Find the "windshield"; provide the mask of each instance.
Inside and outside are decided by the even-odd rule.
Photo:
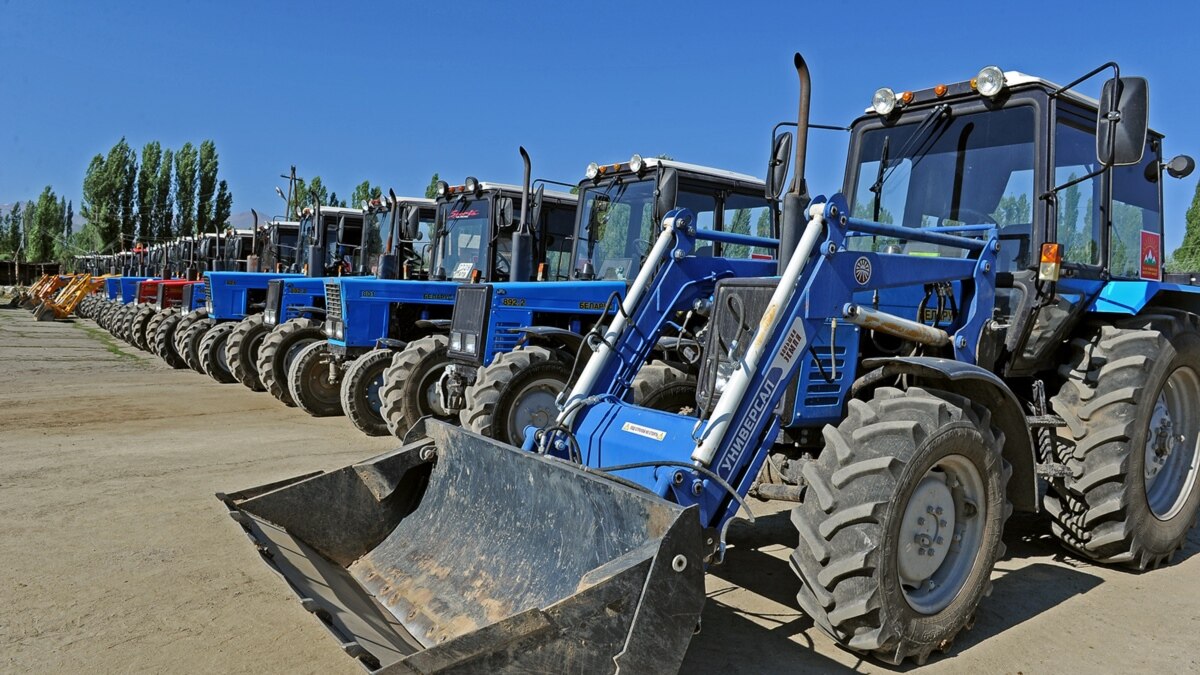
[[[618,181],[586,189],[582,196],[577,239],[578,243],[576,270],[581,272],[589,263],[595,279],[628,280],[635,277],[644,255],[648,252],[654,228],[654,180]]]
[[[489,224],[490,201],[487,197],[476,199],[461,199],[441,204],[438,208],[439,239],[436,246],[434,270],[452,280],[469,280],[472,272],[478,268],[482,275],[488,271],[482,266],[485,262],[482,251],[486,250]]]
[[[864,131],[859,142],[852,207],[854,217],[873,221],[877,209],[879,222],[915,228],[969,224],[998,224],[1001,241],[1000,267],[1005,271],[1028,265],[1028,249],[1034,201],[1035,111],[1031,106],[1016,106],[1008,109],[965,114],[956,112],[949,120],[930,125],[914,138],[923,116],[917,114],[910,123]],[[854,249],[891,250],[914,255],[959,257],[965,254],[961,249],[877,237],[857,239]]]
[[[284,227],[280,226],[275,228],[275,232],[278,260],[280,263],[290,264],[295,262],[298,257],[298,231],[291,227]]]

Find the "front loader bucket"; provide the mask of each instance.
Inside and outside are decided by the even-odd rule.
[[[702,531],[695,508],[683,508],[649,493],[564,462],[521,451],[455,427],[431,421],[426,428],[429,437],[366,461],[325,474],[308,475],[235,493],[219,495],[268,563],[285,578],[307,608],[331,630],[345,651],[371,671],[393,673],[543,672],[548,673],[665,673],[678,671],[704,602]]]

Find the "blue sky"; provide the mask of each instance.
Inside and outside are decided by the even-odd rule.
[[[1151,125],[1167,135],[1165,154],[1200,154],[1195,46],[1200,8],[1195,1],[1054,3],[1029,1],[888,3],[627,2],[499,3],[128,2],[118,3],[0,0],[0,203],[31,199],[47,184],[77,202],[87,162],[124,135],[135,148],[152,139],[173,146],[213,138],[238,211],[278,212],[282,204],[272,190],[291,163],[307,178],[317,174],[344,198],[364,178],[407,195],[421,191],[434,170],[453,183],[470,174],[486,180],[519,181],[519,143],[531,150],[536,175],[575,183],[589,161],[621,161],[633,153],[667,153],[678,159],[763,175],[771,125],[795,117],[797,86],[790,56],[801,50],[813,69],[814,121],[846,124],[864,109],[876,87],[919,88],[968,78],[990,63],[1064,82],[1112,58],[1122,63],[1123,72],[1151,78]],[[841,185],[846,134],[813,132],[807,173],[814,192],[833,192]],[[1167,243],[1177,244],[1197,177],[1167,183]]]

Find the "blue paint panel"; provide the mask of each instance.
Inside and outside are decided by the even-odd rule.
[[[210,317],[219,321],[240,320],[246,316],[248,308],[248,292],[252,290],[266,290],[269,281],[273,279],[303,277],[303,275],[290,273],[218,272],[204,272],[205,279],[211,292],[211,297],[207,299]]]
[[[124,305],[136,301],[138,288],[138,284],[142,281],[154,278],[152,277],[141,277],[119,277],[120,300]]]
[[[1200,296],[1200,287],[1154,281],[1109,281],[1103,288],[1100,293],[1088,308],[1088,312],[1133,315],[1138,313],[1160,293],[1167,292],[1178,292]],[[1096,286],[1101,282],[1093,282]]]
[[[347,277],[338,280],[341,297],[341,319],[344,324],[345,335],[343,340],[330,339],[330,343],[336,347],[371,348],[379,338],[387,337],[391,306],[396,303],[431,306],[449,306],[453,305],[458,282],[448,281],[404,280],[389,280],[370,277]]]

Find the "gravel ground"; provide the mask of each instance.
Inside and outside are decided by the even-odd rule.
[[[36,324],[25,309],[0,309],[0,640],[0,672],[361,672],[261,560],[212,495],[319,469],[332,469],[392,448],[392,440],[365,438],[341,418],[315,419],[238,385],[221,385],[190,371],[175,371],[146,354],[114,340],[88,320]],[[974,629],[961,635],[950,654],[933,659],[921,672],[1054,673],[1200,672],[1200,537],[1195,533],[1172,567],[1142,575],[1091,565],[1062,552],[1036,519],[1012,522],[1007,538],[1009,554],[996,569],[994,594],[982,604]],[[755,527],[735,527],[726,564],[711,571],[702,631],[693,641],[683,670],[702,673],[901,672],[836,648],[794,605],[797,583],[785,560],[796,536],[785,511],[771,504],[755,506],[761,517]]]

